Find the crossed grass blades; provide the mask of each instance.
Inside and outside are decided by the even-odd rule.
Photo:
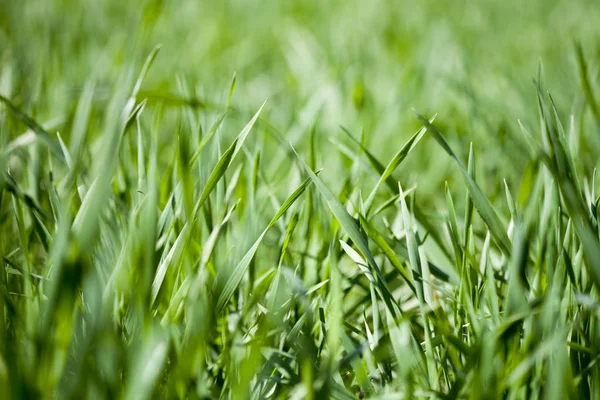
[[[0,275],[0,386],[3,396],[18,398],[305,398],[309,399],[398,398],[595,398],[600,396],[599,329],[600,242],[594,168],[576,155],[580,143],[595,133],[600,122],[595,91],[582,48],[575,50],[586,105],[564,125],[551,95],[543,90],[541,70],[535,82],[539,127],[520,125],[529,161],[516,190],[505,182],[503,197],[491,203],[476,178],[476,149],[471,146],[463,163],[434,119],[415,114],[422,125],[385,165],[365,143],[344,127],[340,132],[351,144],[335,140],[331,146],[353,159],[352,168],[338,178],[336,195],[318,169],[319,151],[314,128],[308,131],[303,151],[296,151],[267,121],[264,103],[231,142],[225,124],[244,115],[230,107],[237,83],[233,77],[226,106],[216,112],[204,104],[145,96],[141,89],[160,48],[152,51],[136,80],[124,72],[101,117],[103,135],[91,137],[95,82],[91,80],[84,86],[72,115],[57,125],[68,130],[67,143],[54,126],[37,121],[6,96],[0,97],[2,129],[0,223],[3,269]],[[430,210],[419,199],[419,186],[408,188],[394,176],[422,141],[433,141],[455,162],[455,172],[464,183],[460,195],[445,187],[445,208]],[[287,158],[286,180],[273,187],[261,166],[261,142],[276,138]],[[176,145],[167,156],[161,148],[160,126],[173,118],[177,121]],[[359,172],[375,175],[375,185],[355,185]],[[181,80],[181,100],[190,90]]]

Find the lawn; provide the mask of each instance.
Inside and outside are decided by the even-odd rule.
[[[600,7],[595,0],[418,1],[96,0],[0,0],[0,398],[114,399],[186,398],[195,399],[593,399],[600,398],[600,191],[595,172],[600,163]]]

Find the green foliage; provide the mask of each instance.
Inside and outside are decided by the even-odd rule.
[[[316,1],[266,2],[128,1],[0,0],[0,398],[27,398],[374,399],[600,398],[600,231],[596,171],[600,164],[599,9],[593,1],[468,2]]]

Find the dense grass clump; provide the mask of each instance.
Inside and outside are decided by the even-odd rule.
[[[244,1],[0,0],[0,398],[181,398],[410,399],[414,398],[525,399],[600,398],[600,198],[596,176],[600,152],[600,45],[600,10],[595,1],[416,2],[368,1]]]

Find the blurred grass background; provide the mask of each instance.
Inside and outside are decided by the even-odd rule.
[[[143,88],[159,95],[178,93],[177,78],[183,79],[192,89],[191,95],[213,105],[223,105],[233,72],[238,76],[234,106],[248,115],[268,97],[271,104],[268,121],[294,143],[316,121],[321,139],[339,134],[339,124],[358,134],[364,128],[368,143],[385,159],[392,155],[395,147],[417,127],[411,108],[453,117],[444,120],[462,149],[472,140],[478,149],[518,157],[506,166],[506,157],[490,157],[484,171],[494,174],[501,164],[504,178],[513,178],[520,169],[517,117],[527,122],[537,104],[531,82],[541,61],[549,87],[568,112],[583,102],[573,48],[574,41],[580,41],[589,54],[597,54],[599,9],[594,1],[468,2],[362,2],[356,1],[322,2],[186,1],[182,2],[62,1],[31,0],[22,2],[5,1],[2,10],[2,48],[4,92],[44,120],[69,113],[86,80],[92,77],[98,82],[93,104],[101,109],[116,81],[115,77],[125,69],[139,67],[153,47],[162,43],[162,50]],[[449,177],[441,173],[444,169],[423,150],[417,166],[429,177],[426,190],[432,190]],[[269,149],[277,152],[279,143]]]
[[[593,251],[598,240],[594,173],[600,149],[599,122],[590,105],[598,95],[600,8],[594,0],[560,1],[232,1],[0,0],[0,96],[0,146],[1,150],[0,248],[3,258],[0,365],[0,396],[19,398],[261,398],[269,396],[280,398],[467,398],[592,397],[599,393],[597,299]],[[436,115],[436,124],[498,213],[502,231],[511,237],[510,250],[502,249],[502,239],[457,171],[455,163],[427,133],[394,174],[387,193],[375,195],[374,212],[363,205],[387,163],[423,124],[411,109],[427,116]],[[562,148],[549,140],[559,124],[541,113],[534,81],[542,64],[543,89],[550,91],[569,136],[566,154],[574,159],[574,170],[561,176],[540,171],[519,122],[539,140],[551,160],[560,160]],[[336,196],[331,198],[295,157],[290,143]],[[134,83],[157,44],[160,49],[139,89]],[[364,236],[384,274],[381,279],[360,239]],[[410,194],[408,206],[393,196],[398,182]],[[246,140],[242,129],[267,101]],[[436,287],[422,287],[430,261]],[[362,227],[354,232],[336,200]],[[587,217],[595,231],[591,240],[579,222]],[[570,179],[576,184],[576,196],[562,199]],[[412,230],[410,209],[419,227]],[[484,218],[472,217],[474,206]]]

